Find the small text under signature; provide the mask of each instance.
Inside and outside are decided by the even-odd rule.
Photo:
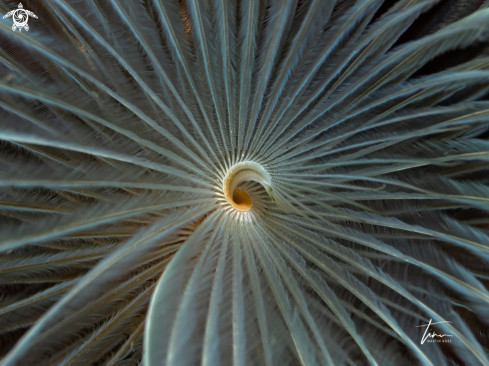
[[[445,321],[437,322],[433,323],[431,318],[429,322],[430,323],[417,326],[415,327],[426,327],[426,329],[421,340],[421,344],[425,344],[423,343],[429,338],[436,338],[434,337],[442,338],[447,337],[451,337],[454,335],[442,334],[438,334],[435,332],[429,333],[430,327],[431,325],[443,323],[452,323],[449,321]]]

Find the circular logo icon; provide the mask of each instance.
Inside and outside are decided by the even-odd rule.
[[[23,5],[19,2],[18,8],[7,13],[3,18],[9,17],[12,16],[14,25],[13,23],[12,30],[14,31],[18,28],[20,32],[23,28],[27,31],[29,30],[28,21],[29,16],[36,18],[38,18],[34,13],[28,10],[24,9],[23,10]]]

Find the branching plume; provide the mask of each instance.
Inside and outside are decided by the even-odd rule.
[[[0,359],[1,366],[108,365],[126,366],[235,365],[489,365],[489,173],[489,42],[489,11],[480,0],[50,0],[25,2],[23,6],[39,18],[29,18],[29,28],[12,30],[12,18],[1,19],[0,26]],[[10,1],[0,4],[2,15],[18,7]]]

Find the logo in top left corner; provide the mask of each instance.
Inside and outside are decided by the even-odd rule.
[[[29,16],[30,16],[37,19],[37,15],[30,11],[23,8],[23,6],[20,2],[17,9],[13,10],[4,15],[3,18],[6,18],[12,16],[13,20],[12,30],[14,31],[18,28],[20,32],[23,28],[27,31],[29,30],[28,22]]]

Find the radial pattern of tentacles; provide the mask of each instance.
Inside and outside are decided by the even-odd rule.
[[[1,366],[48,365],[204,365],[489,365],[489,193],[488,180],[489,142],[489,13],[483,1],[401,0],[49,0],[24,3],[40,19],[29,19],[30,32],[12,32],[10,18],[0,22],[0,360]],[[0,5],[2,15],[18,6],[8,1]]]

